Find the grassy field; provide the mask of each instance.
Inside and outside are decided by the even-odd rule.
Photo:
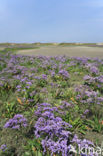
[[[77,155],[86,156],[94,156],[98,153],[92,151],[89,153],[83,155],[83,153],[77,154],[69,151],[73,146],[77,152],[80,147],[85,147],[97,149],[96,148],[98,145],[100,148],[103,140],[103,58],[96,58],[82,57],[81,53],[77,55],[81,57],[72,57],[76,55],[66,56],[56,56],[54,55],[40,56],[41,53],[38,53],[39,56],[33,56],[17,55],[18,51],[24,51],[27,55],[27,48],[35,51],[35,52],[43,48],[40,44],[26,45],[10,45],[0,45],[6,49],[0,49],[0,156],[52,156],[79,156]],[[48,45],[52,50],[52,53],[59,54],[54,52],[54,45]],[[62,49],[64,45],[57,45],[57,47]],[[47,45],[43,45],[46,49]],[[92,57],[96,55],[93,54]],[[98,47],[95,48],[99,49]],[[18,53],[21,54],[22,52]]]

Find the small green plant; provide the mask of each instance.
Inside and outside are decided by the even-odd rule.
[[[99,119],[95,116],[94,115],[93,122],[94,122],[93,126],[93,130],[99,133],[103,131],[103,119],[102,121],[98,120]]]
[[[17,106],[15,102],[10,102],[12,103],[6,102],[5,105],[5,109],[6,113],[5,116],[9,118],[12,118],[17,112],[18,114]]]
[[[47,85],[47,81],[42,79],[38,80],[37,81],[37,86],[44,87]]]
[[[28,140],[26,147],[25,145],[24,148],[26,150],[23,156],[42,156],[43,151],[41,150],[43,150],[41,144],[41,140],[35,138],[32,140]]]
[[[93,130],[91,131],[97,131],[95,132],[101,133],[103,130],[103,120],[99,120],[95,115],[92,120],[90,120],[86,119],[85,124]]]

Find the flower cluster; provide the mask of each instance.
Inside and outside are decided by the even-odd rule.
[[[70,131],[70,130],[72,127],[73,126],[68,123],[64,122],[60,117],[55,117],[54,112],[53,114],[54,109],[56,111],[58,111],[57,108],[51,106],[51,105],[47,103],[43,103],[39,105],[38,104],[38,108],[36,112],[35,113],[38,117],[38,119],[34,127],[35,129],[35,136],[38,138],[42,138],[42,145],[45,154],[48,149],[51,153],[51,156],[54,154],[62,154],[62,156],[68,156],[69,154],[70,148],[71,150],[71,145],[75,143],[76,143],[78,147],[80,145],[82,148],[84,145],[93,146],[93,143],[85,139],[85,140],[78,139],[76,135],[75,134],[73,138],[73,134]],[[85,143],[87,144],[84,144]]]
[[[18,114],[16,115],[11,119],[7,122],[6,123],[4,126],[4,128],[18,129],[20,129],[22,127],[27,127],[27,119],[22,116],[24,115]]]
[[[2,144],[4,145],[1,145],[0,149],[4,152],[5,152],[7,148],[6,144]]]
[[[86,85],[94,87],[95,90],[99,89],[101,91],[103,87],[103,75],[97,76],[98,77],[94,77],[87,75],[84,76],[85,83]]]
[[[58,74],[63,76],[64,80],[65,79],[71,78],[70,77],[69,73],[65,70],[60,70],[58,73]]]
[[[82,86],[78,86],[80,87],[78,88],[79,87],[75,88],[76,94],[77,94],[76,99],[80,101],[80,102],[86,104],[84,103],[91,104],[102,104],[103,100],[102,96],[101,98],[98,92],[96,91],[91,90],[91,88],[85,85],[80,85]]]

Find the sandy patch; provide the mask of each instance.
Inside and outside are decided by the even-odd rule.
[[[6,48],[4,47],[0,47],[0,50],[4,50]]]
[[[82,56],[91,57],[103,57],[103,48],[95,47],[78,46],[63,47],[59,46],[48,46],[46,47],[40,47],[40,49],[33,49],[25,50],[21,50],[17,52],[18,54],[27,55],[36,55],[34,56],[40,55],[49,56],[64,55],[72,57],[73,56],[84,57]]]

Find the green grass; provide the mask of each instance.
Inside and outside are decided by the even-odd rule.
[[[23,48],[19,47],[16,47],[12,48],[5,48],[4,50],[0,50],[0,53],[3,54],[4,54],[8,52],[13,52],[14,53],[20,50],[24,50],[35,49],[39,49],[41,47],[21,47]]]

